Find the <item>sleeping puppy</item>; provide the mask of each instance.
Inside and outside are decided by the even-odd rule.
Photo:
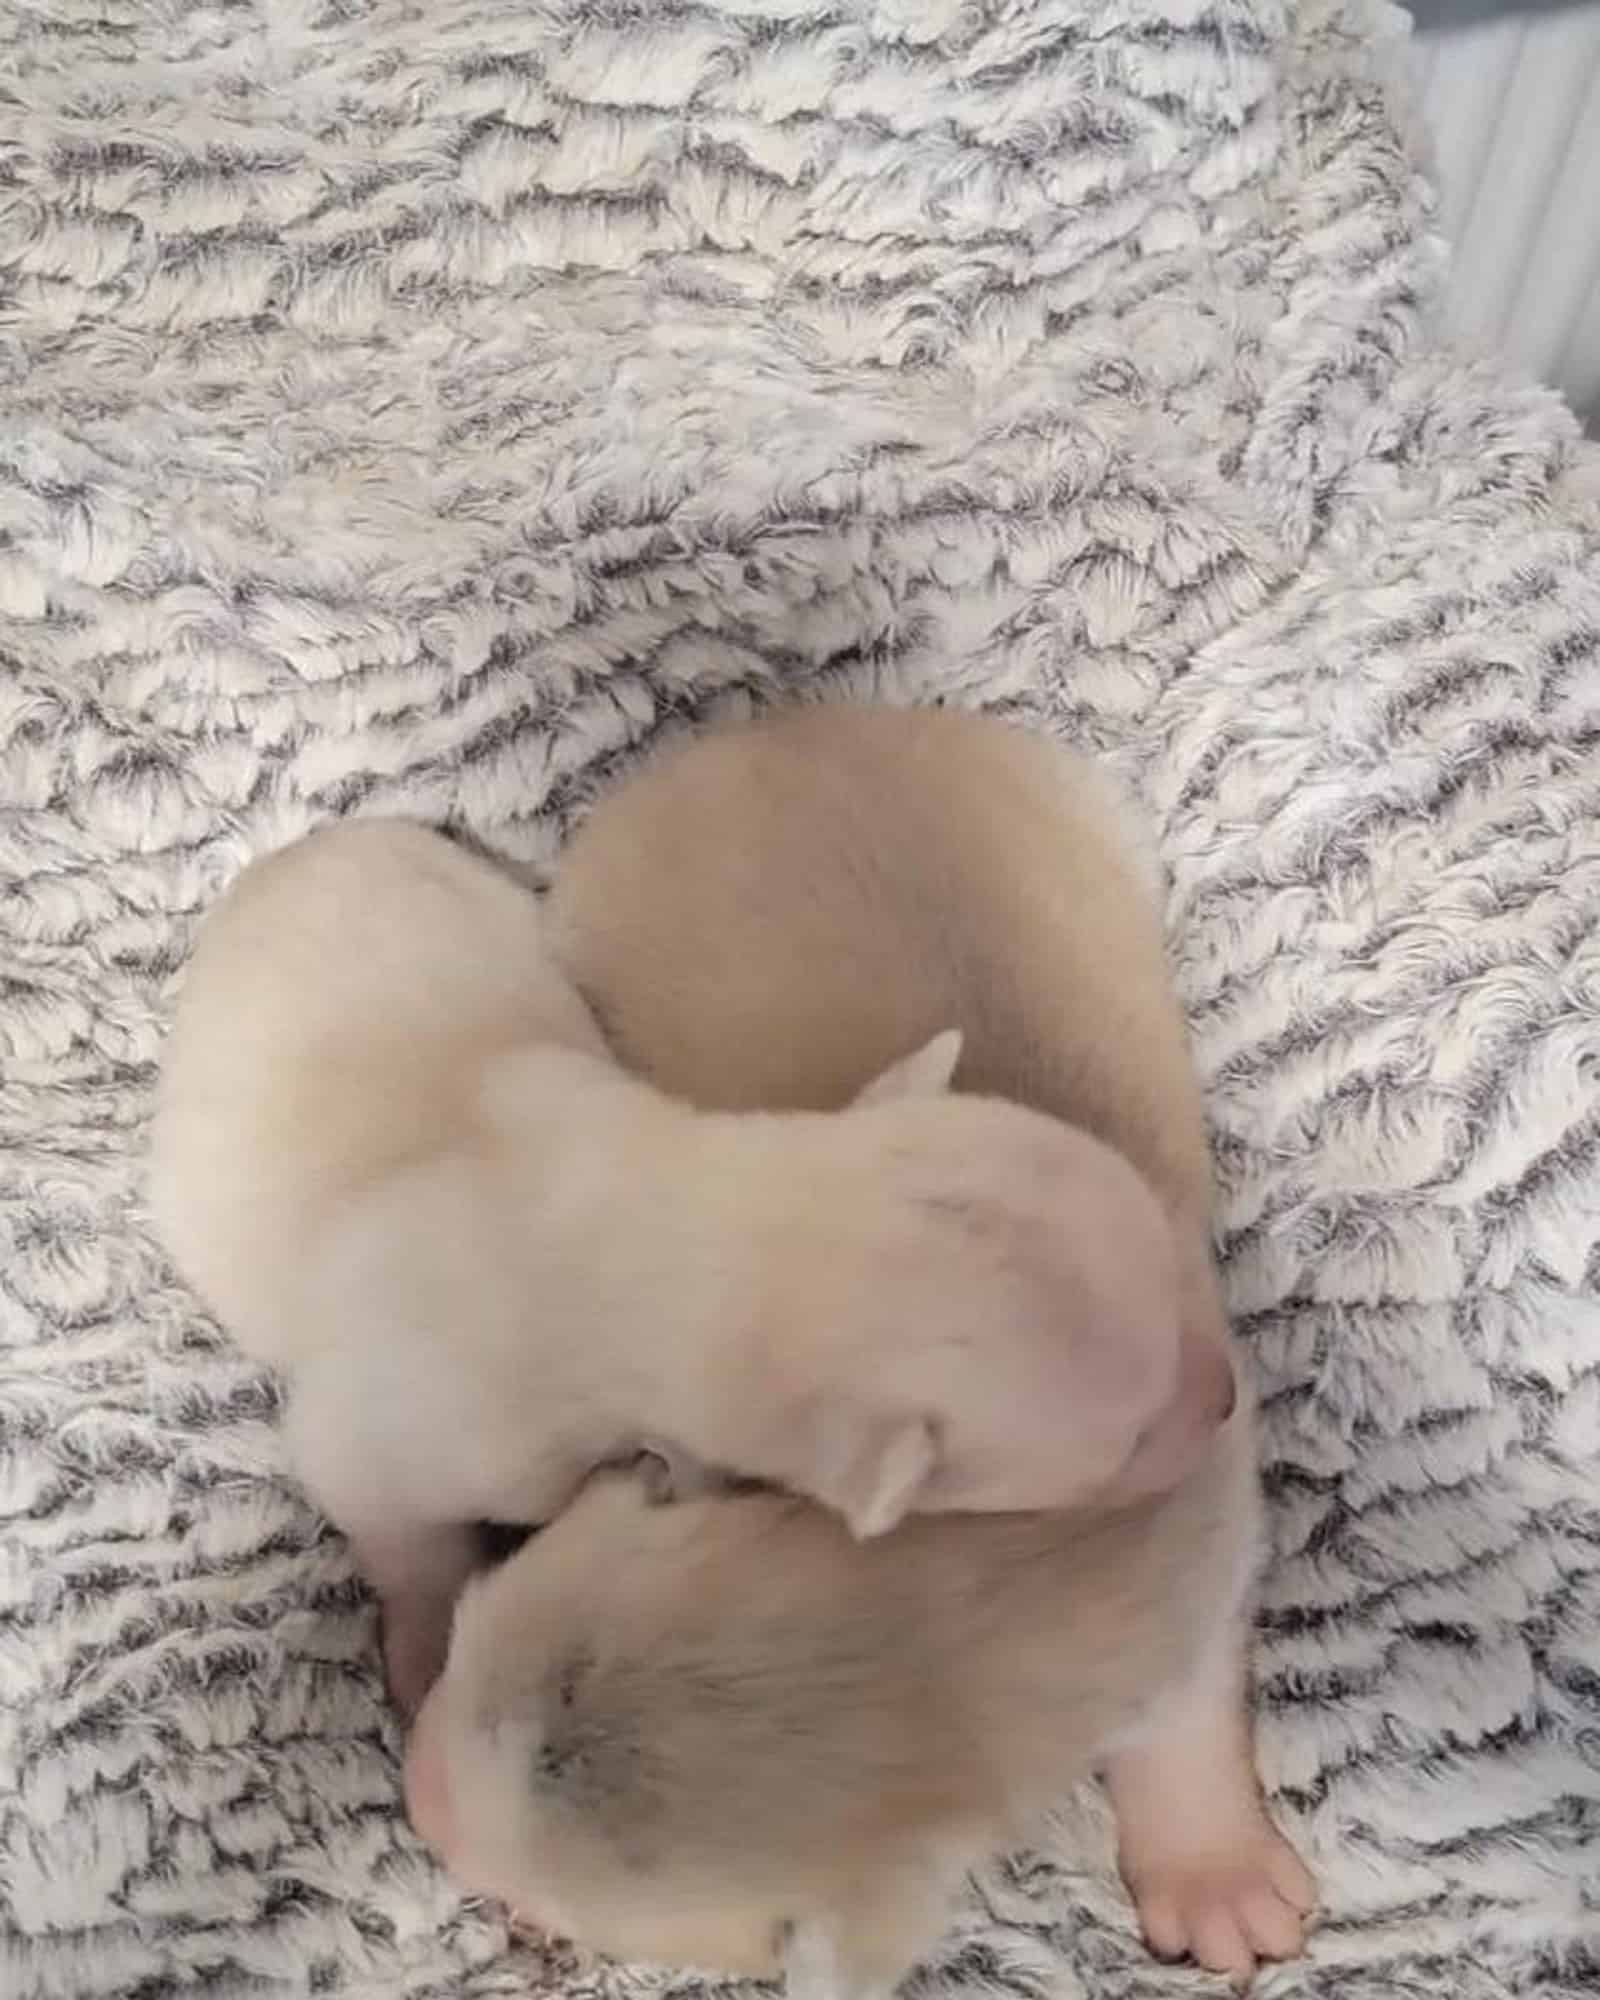
[[[463,1879],[598,1950],[761,1974],[783,1965],[804,2000],[884,1994],[937,1937],[962,1874],[1096,1765],[1104,1768],[1119,1823],[1121,1864],[1152,1948],[1238,1976],[1299,1949],[1311,1880],[1266,1816],[1254,1769],[1243,1664],[1258,1522],[1251,1407],[1244,1392],[1203,1451],[1173,1458],[1165,1490],[1061,1515],[919,1519],[864,1545],[815,1508],[781,1496],[702,1496],[660,1509],[615,1475],[596,1479],[543,1535],[461,1600],[447,1668],[420,1716],[407,1759],[412,1817]],[[1232,1382],[1232,1353],[1210,1249],[1211,1176],[1200,1104],[1151,902],[1126,860],[1115,799],[1092,770],[1038,739],[957,714],[824,708],[701,740],[663,758],[596,808],[561,866],[550,911],[559,950],[622,1057],[660,1085],[721,1109],[840,1106],[894,1054],[953,1021],[964,1033],[959,1082],[1069,1120],[1135,1165],[1162,1199],[1179,1255],[1184,1382]],[[963,1206],[961,1223],[982,1241],[992,1222],[982,1200]],[[1063,1186],[1056,1227],[1075,1231],[1074,1191]],[[968,1329],[980,1351],[1004,1331],[993,1318]]]
[[[536,899],[506,874],[419,827],[362,822],[325,830],[248,869],[202,927],[167,1050],[151,1146],[153,1216],[179,1263],[242,1343],[288,1373],[290,1457],[381,1595],[392,1692],[413,1706],[442,1662],[452,1602],[479,1557],[473,1522],[547,1520],[594,1467],[653,1442],[680,1468],[714,1464],[817,1497],[864,1537],[887,1530],[907,1509],[1057,1507],[1093,1491],[1142,1492],[1205,1447],[1220,1378],[1191,1382],[1180,1370],[1175,1249],[1167,1215],[1136,1171],[1091,1136],[1013,1104],[946,1093],[960,1037],[942,1031],[892,1058],[845,1109],[758,1114],[696,1109],[618,1067],[548,948]]]

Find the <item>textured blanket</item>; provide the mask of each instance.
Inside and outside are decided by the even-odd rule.
[[[1390,89],[1396,16],[1238,0],[0,0],[0,1995],[9,2000],[320,1994],[439,2000],[560,1990],[608,1997],[664,1984],[509,1936],[497,1911],[462,1901],[403,1826],[370,1609],[345,1554],[281,1474],[272,1394],[176,1283],[140,1222],[138,1155],[163,1018],[193,919],[248,857],[351,810],[446,820],[541,868],[588,794],[653,732],[784,693],[1002,706],[1102,750],[1141,792],[1169,869],[1171,937],[1215,1120],[1230,1298],[1262,1383],[1274,1557],[1263,1587],[1258,1667],[1264,1770],[1325,1887],[1326,1921],[1273,1993],[1462,2000],[1595,1990],[1600,1954],[1600,468],[1556,404],[1436,345],[1427,194]],[[927,1975],[926,1994],[1154,1996],[1208,1985],[1142,1953],[1091,1796],[1032,1854],[995,1862]]]

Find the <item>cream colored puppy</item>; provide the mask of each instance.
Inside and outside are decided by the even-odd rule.
[[[290,1456],[316,1499],[347,1534],[383,1601],[392,1691],[414,1704],[442,1660],[452,1602],[476,1559],[475,1520],[545,1521],[596,1465],[656,1441],[670,1459],[728,1467],[820,1498],[865,1536],[886,1530],[908,1509],[1056,1507],[1099,1487],[1133,1492],[1172,1479],[1167,1448],[1194,1456],[1215,1424],[1218,1382],[1180,1382],[1174,1246],[1167,1217],[1136,1171],[1091,1137],[1017,1105],[945,1093],[960,1037],[942,1032],[887,1066],[846,1110],[773,1114],[699,1111],[618,1067],[549,951],[535,898],[494,866],[417,827],[366,822],[332,828],[248,869],[202,927],[165,1057],[149,1175],[153,1213],[178,1261],[240,1341],[288,1373]]]
[[[1237,1975],[1298,1949],[1312,1884],[1265,1814],[1254,1770],[1243,1667],[1258,1515],[1250,1406],[1243,1397],[1230,1420],[1157,1496],[1069,1515],[923,1519],[861,1546],[815,1508],[772,1496],[705,1497],[652,1509],[628,1480],[597,1479],[543,1535],[462,1598],[447,1668],[420,1716],[407,1763],[413,1817],[465,1879],[600,1950],[766,1974],[782,1964],[807,2000],[883,1993],[937,1937],[962,1871],[1103,1764],[1119,1821],[1121,1862],[1152,1947]],[[564,958],[623,1057],[660,1084],[719,1108],[840,1105],[896,1051],[955,1021],[965,1035],[959,1081],[1075,1121],[1137,1166],[1160,1193],[1179,1243],[1186,1380],[1228,1379],[1231,1347],[1210,1253],[1210,1167],[1200,1104],[1151,904],[1126,862],[1115,802],[1091,769],[1040,741],[968,716],[827,708],[702,740],[665,757],[597,807],[560,869],[551,915]]]

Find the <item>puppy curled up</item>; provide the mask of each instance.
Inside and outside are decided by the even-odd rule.
[[[1022,1103],[1110,1149],[1157,1194],[1177,1255],[1180,1333],[1174,1389],[1130,1457],[1141,1477],[1125,1487],[1089,1478],[1071,1512],[917,1518],[866,1544],[814,1507],[786,1496],[705,1494],[662,1509],[616,1475],[591,1480],[554,1525],[461,1599],[446,1669],[420,1715],[407,1758],[412,1816],[464,1879],[598,1950],[751,1974],[787,1968],[792,1989],[812,1998],[883,1994],[938,1937],[963,1872],[1100,1766],[1118,1819],[1120,1861],[1152,1947],[1237,1975],[1299,1948],[1312,1884],[1266,1814],[1255,1773],[1245,1685],[1248,1596],[1259,1536],[1251,1402],[1237,1372],[1210,1251],[1211,1171],[1196,1086],[1150,900],[1128,860],[1116,800],[1082,761],[996,723],[952,714],[821,708],[671,750],[597,807],[560,867],[550,912],[556,948],[624,1061],[661,1087],[723,1111],[840,1107],[898,1051],[958,1025],[961,1087]],[[1079,1186],[1062,1181],[1052,1224],[1070,1237],[1085,1225]],[[1095,1385],[1083,1377],[1083,1402],[1060,1444],[1068,1459],[1096,1421]],[[986,1195],[975,1186],[954,1213],[978,1241],[992,1228]],[[963,1331],[979,1353],[1004,1331],[1001,1319],[975,1317]]]
[[[1091,1488],[1136,1492],[1172,1473],[1143,1443],[1154,1428],[1197,1452],[1205,1434],[1180,1395],[1176,1257],[1168,1218],[1138,1173],[1091,1136],[1006,1101],[947,1094],[960,1038],[940,1031],[898,1049],[842,1108],[764,1112],[698,1108],[618,1066],[549,947],[537,901],[505,872],[420,827],[361,821],[326,829],[247,869],[201,926],[167,1046],[151,1144],[150,1206],[174,1257],[240,1342],[287,1374],[289,1456],[315,1499],[348,1535],[383,1604],[389,1684],[403,1706],[414,1707],[442,1662],[454,1598],[480,1558],[474,1522],[547,1520],[595,1466],[655,1442],[680,1469],[707,1462],[817,1497],[864,1536],[885,1531],[908,1509],[1059,1507]],[[1081,1226],[1055,1226],[1066,1201]]]

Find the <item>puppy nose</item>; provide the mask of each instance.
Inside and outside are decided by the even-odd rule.
[[[1231,1417],[1237,1405],[1237,1381],[1231,1358],[1222,1348],[1207,1349],[1206,1371],[1207,1379],[1203,1400],[1205,1409],[1212,1422],[1219,1427]]]
[[[1142,1435],[1125,1465],[1107,1490],[1106,1498],[1124,1500],[1171,1489],[1185,1478],[1237,1406],[1238,1388],[1232,1361],[1225,1344],[1185,1330],[1180,1346],[1178,1382],[1170,1403]]]

